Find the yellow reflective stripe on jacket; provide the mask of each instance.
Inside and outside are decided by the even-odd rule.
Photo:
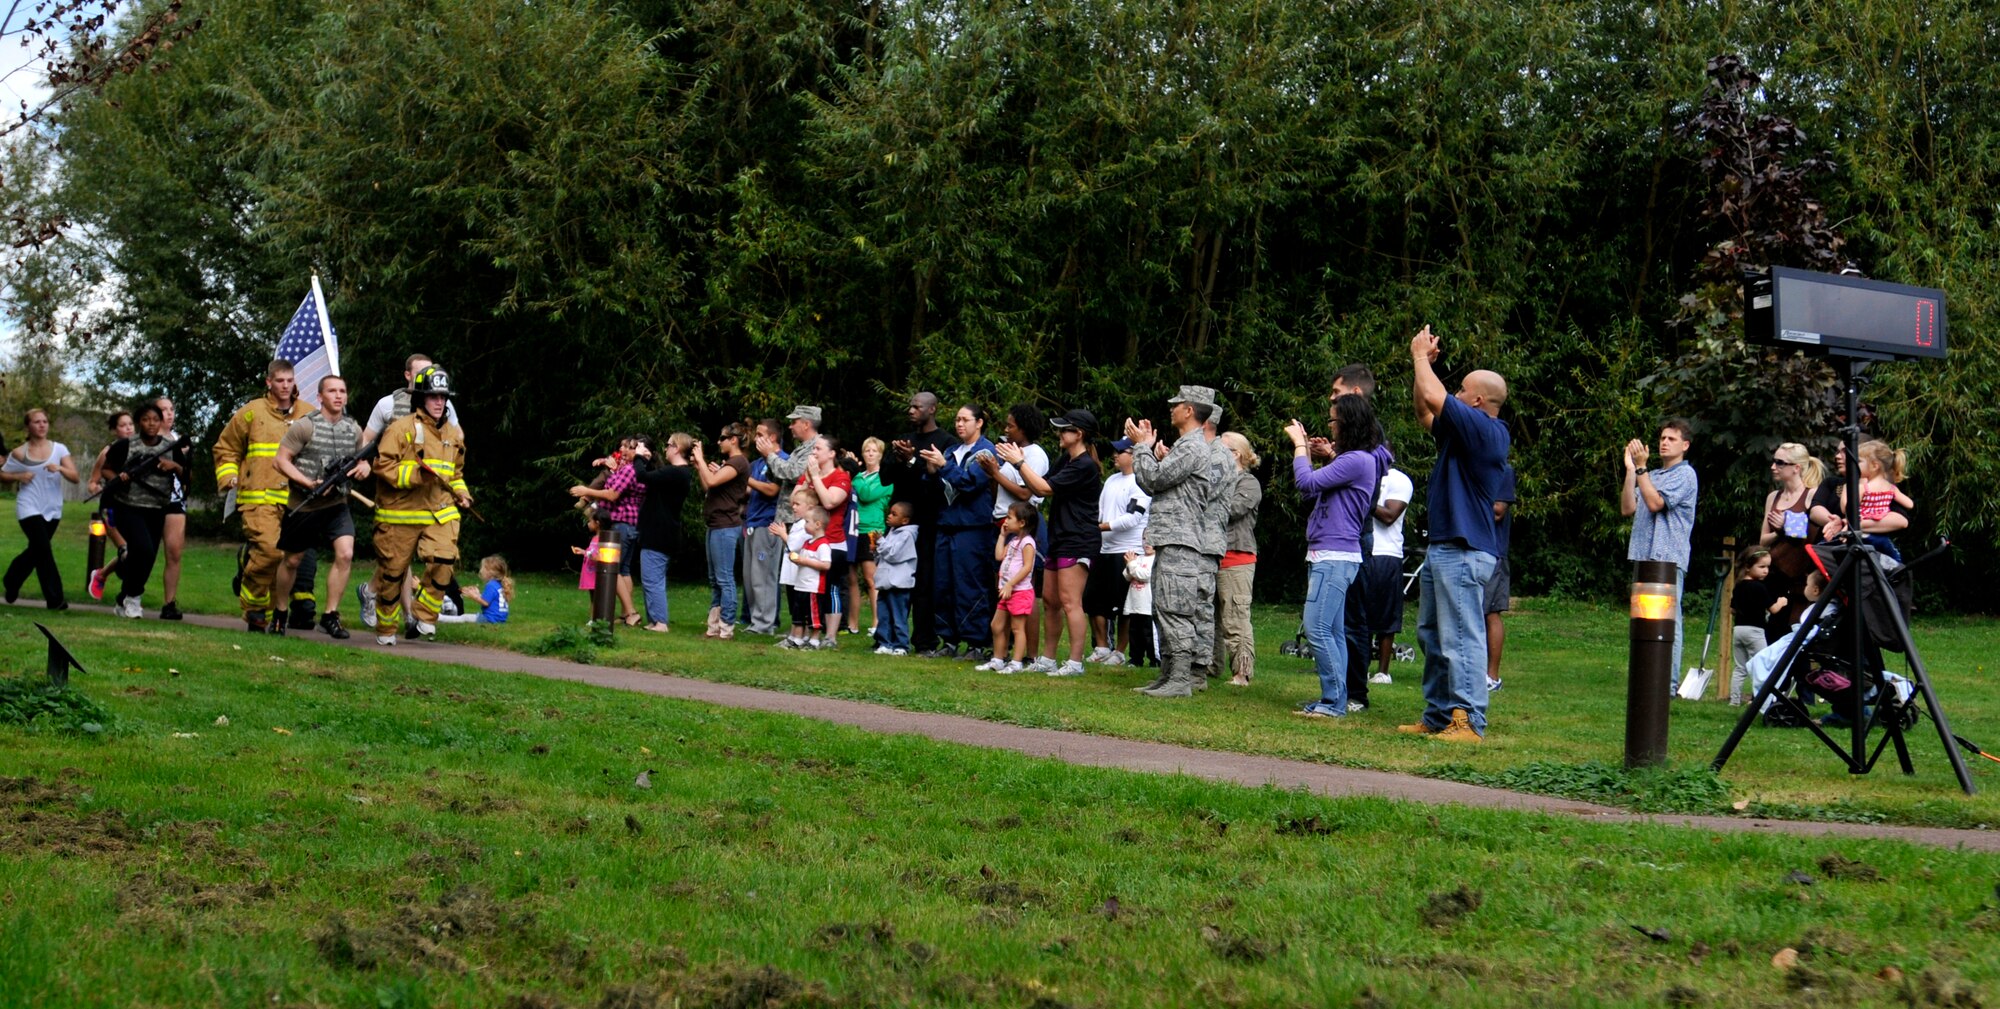
[[[289,492],[286,488],[252,489],[238,488],[237,503],[239,507],[247,507],[265,505],[287,505],[289,501]]]
[[[418,477],[419,465],[415,460],[405,460],[397,463],[392,479],[392,484],[399,488],[407,488],[413,485]]]
[[[468,485],[461,479],[453,479],[448,482],[454,492],[463,495],[469,495]]]
[[[239,467],[236,463],[231,462],[218,465],[215,469],[215,475],[218,482],[237,476],[240,472]]]
[[[245,458],[275,458],[279,447],[279,443],[273,442],[250,442],[247,447]]]
[[[424,525],[441,524],[460,520],[460,512],[454,504],[434,511],[379,508],[374,512],[377,524],[404,525]]]
[[[440,475],[448,478],[455,475],[456,469],[455,464],[447,460],[428,457],[424,457],[423,463]]]

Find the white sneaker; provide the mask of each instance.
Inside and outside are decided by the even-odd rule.
[[[1082,662],[1074,660],[1067,660],[1053,670],[1045,672],[1047,676],[1054,678],[1080,677],[1086,675],[1086,669]]]
[[[1110,648],[1103,646],[1098,646],[1088,655],[1084,661],[1095,664],[1103,664],[1113,652]]]
[[[125,618],[138,619],[144,615],[139,597],[125,597],[120,603],[118,609],[118,615]]]
[[[978,671],[1000,672],[1008,663],[1006,659],[996,656],[986,662],[974,667]]]
[[[377,599],[370,583],[363,582],[355,587],[360,608],[360,620],[366,627],[373,628],[377,627]]]
[[[901,648],[895,648],[890,650],[888,654],[895,656],[905,656],[909,654],[907,649]]]
[[[395,634],[383,635],[378,634],[375,639],[378,646],[392,647],[398,642]]]
[[[416,624],[419,637],[423,640],[428,641],[436,641],[436,624],[419,621]]]
[[[1027,668],[1032,671],[1048,674],[1052,674],[1058,667],[1057,662],[1051,657],[1037,656]]]
[[[1347,703],[1346,710],[1349,714],[1354,714],[1367,710],[1367,705],[1351,700]]]
[[[1500,690],[1503,685],[1503,679],[1489,679],[1486,681],[1489,693]]]
[[[1378,672],[1370,676],[1368,682],[1372,685],[1385,685],[1392,684],[1393,680],[1391,674]]]
[[[459,614],[459,608],[453,601],[449,595],[442,597],[440,611],[441,615],[451,616]]]
[[[1021,661],[1008,661],[1002,667],[995,671],[1004,675],[1011,675],[1023,672],[1025,667]]]
[[[1114,649],[1109,651],[1108,655],[1101,663],[1108,666],[1123,666],[1129,663],[1128,657],[1121,651]]]
[[[881,655],[891,655],[895,654],[895,650],[885,645],[876,647],[873,651],[874,654]]]

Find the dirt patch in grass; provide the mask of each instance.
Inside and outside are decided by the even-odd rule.
[[[0,776],[0,853],[14,854],[47,853],[66,858],[114,855],[129,851],[142,839],[120,810],[112,809],[77,812],[76,807],[81,791],[73,782],[74,774],[66,774],[53,784],[32,776],[16,778]]]
[[[1883,878],[1878,869],[1866,863],[1849,859],[1837,853],[1830,853],[1818,859],[1817,864],[1823,874],[1832,879],[1842,879],[1866,882],[1879,882]]]
[[[384,920],[373,924],[360,921],[350,912],[335,913],[309,936],[323,959],[336,966],[370,970],[386,965],[408,964],[459,973],[471,969],[460,951],[466,943],[489,937],[506,928],[520,926],[526,920],[510,915],[510,909],[477,890],[462,887],[446,892],[433,906],[406,902]]]
[[[807,984],[772,966],[765,965],[752,968],[725,967],[696,973],[680,980],[674,987],[673,995],[680,1005],[696,1009],[804,1009],[808,1007],[829,1007],[835,1005],[818,982]]]
[[[1283,952],[1287,946],[1282,942],[1274,943],[1251,935],[1232,933],[1213,925],[1204,924],[1199,931],[1203,940],[1216,955],[1229,962],[1244,964],[1257,964],[1269,959],[1272,955]]]
[[[1455,891],[1430,893],[1422,913],[1422,919],[1428,927],[1440,929],[1450,927],[1466,915],[1478,909],[1483,902],[1483,893],[1460,885]]]

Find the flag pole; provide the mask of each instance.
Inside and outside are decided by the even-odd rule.
[[[318,275],[315,271],[311,277],[311,288],[322,337],[327,352],[331,375],[341,375],[337,346],[331,327]]]

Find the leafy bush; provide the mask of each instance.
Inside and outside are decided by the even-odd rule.
[[[111,715],[99,705],[72,687],[57,687],[30,677],[0,678],[0,724],[21,725],[34,730],[86,735],[102,735],[111,721]]]

